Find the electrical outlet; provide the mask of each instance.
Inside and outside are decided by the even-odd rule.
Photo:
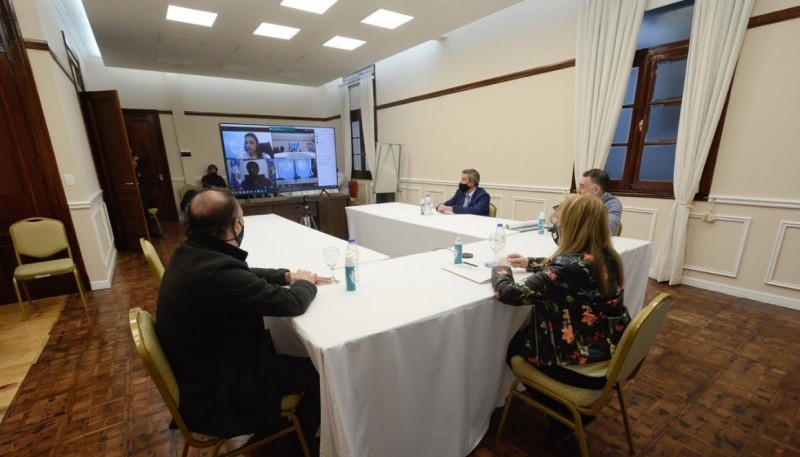
[[[64,177],[65,184],[68,186],[75,186],[76,184],[75,178],[73,174],[65,174]]]

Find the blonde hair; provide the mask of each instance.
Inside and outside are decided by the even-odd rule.
[[[557,219],[559,245],[551,259],[567,253],[590,253],[597,272],[600,276],[599,286],[602,293],[607,294],[605,276],[601,273],[607,270],[606,255],[610,256],[616,265],[617,273],[620,283],[624,281],[624,276],[621,258],[612,245],[607,210],[601,199],[596,196],[588,195],[574,195],[567,198],[560,204],[556,213]]]

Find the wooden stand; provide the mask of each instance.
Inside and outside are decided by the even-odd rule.
[[[349,201],[349,196],[342,194],[322,195],[319,201],[308,202],[310,213],[317,223],[320,231],[345,240],[349,237],[345,209]],[[276,214],[295,222],[299,222],[303,214],[302,204],[290,202],[287,197],[275,197],[271,198],[241,202],[244,215]]]

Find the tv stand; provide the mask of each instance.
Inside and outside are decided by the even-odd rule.
[[[344,194],[330,194],[326,192],[327,196],[313,197],[319,201],[308,201],[308,214],[315,220],[320,231],[344,240],[348,240],[348,230],[345,209],[349,202],[349,196]],[[304,215],[304,208],[286,197],[280,196],[269,198],[245,201],[241,205],[245,216],[265,214],[277,214],[291,221],[299,221]]]

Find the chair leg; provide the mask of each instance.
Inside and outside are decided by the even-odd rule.
[[[582,418],[580,414],[576,409],[570,408],[572,413],[575,427],[576,438],[579,444],[581,455],[583,457],[589,457],[588,448],[586,437],[585,429]]]
[[[73,271],[76,282],[78,289],[85,311],[88,319],[89,316],[89,312],[87,303],[81,279],[80,280],[78,269],[74,267]]]
[[[13,278],[13,283],[16,293],[20,307],[21,316],[23,321],[27,319],[27,312],[20,293],[19,286],[18,282],[16,278]],[[23,286],[24,288],[24,283]],[[27,289],[26,292],[27,294]]]
[[[514,397],[516,387],[520,382],[516,379],[512,384],[508,394],[504,408],[495,438],[496,442],[500,440],[501,435],[505,425],[510,408],[511,403]]]
[[[628,443],[630,454],[635,454],[632,436],[630,429],[629,421],[620,384],[616,383],[614,387],[617,392],[620,408],[623,419],[624,426]]]

